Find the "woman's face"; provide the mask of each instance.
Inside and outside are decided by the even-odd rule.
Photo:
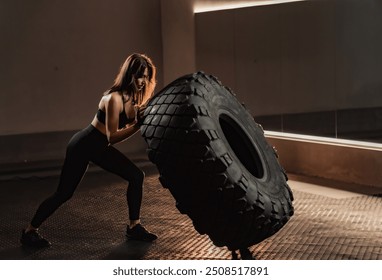
[[[137,87],[139,91],[142,91],[147,82],[149,77],[148,76],[148,69],[146,68],[143,73],[144,74],[135,77],[135,82]]]

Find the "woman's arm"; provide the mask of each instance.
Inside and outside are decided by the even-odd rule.
[[[108,140],[110,144],[115,144],[123,141],[127,139],[134,134],[139,130],[139,126],[137,124],[137,120],[121,129],[118,129],[119,119],[119,115],[122,110],[124,105],[119,95],[115,94],[111,94],[107,101],[105,105],[106,115],[106,125],[105,123],[106,131],[106,135]]]

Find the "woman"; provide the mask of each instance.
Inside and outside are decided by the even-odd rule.
[[[150,58],[142,54],[132,54],[126,60],[122,66],[111,88],[101,98],[96,116],[88,127],[75,134],[69,142],[67,147],[66,156],[61,173],[58,187],[55,193],[41,203],[27,228],[22,231],[21,244],[36,247],[45,247],[50,246],[50,242],[41,236],[37,230],[40,226],[58,207],[71,198],[88,167],[90,161],[108,171],[118,175],[128,181],[127,198],[130,222],[127,226],[126,237],[130,239],[149,241],[155,240],[157,236],[147,231],[140,223],[140,210],[142,198],[142,189],[144,178],[144,172],[139,168],[112,145],[125,140],[138,131],[140,117],[145,109],[145,105],[152,95],[156,84],[156,69]]]

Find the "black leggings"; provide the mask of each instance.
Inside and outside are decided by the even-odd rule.
[[[35,214],[31,222],[32,226],[37,228],[65,202],[70,199],[81,180],[88,167],[89,161],[93,162],[102,168],[121,177],[129,182],[127,190],[127,200],[129,211],[129,220],[139,220],[142,197],[142,189],[144,178],[144,172],[141,170],[131,161],[115,148],[109,145],[106,136],[90,124],[88,127],[77,133],[71,139],[67,147],[66,156],[61,173],[58,187],[55,193],[42,202]]]

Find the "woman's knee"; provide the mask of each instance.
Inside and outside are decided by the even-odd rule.
[[[136,169],[134,172],[129,174],[126,179],[129,183],[130,185],[132,184],[136,186],[137,187],[141,187],[143,184],[145,176],[145,173],[140,169]]]
[[[138,171],[136,176],[136,180],[140,182],[140,184],[144,184],[143,183],[145,176],[145,175],[144,171],[143,171],[139,169],[139,171]]]

